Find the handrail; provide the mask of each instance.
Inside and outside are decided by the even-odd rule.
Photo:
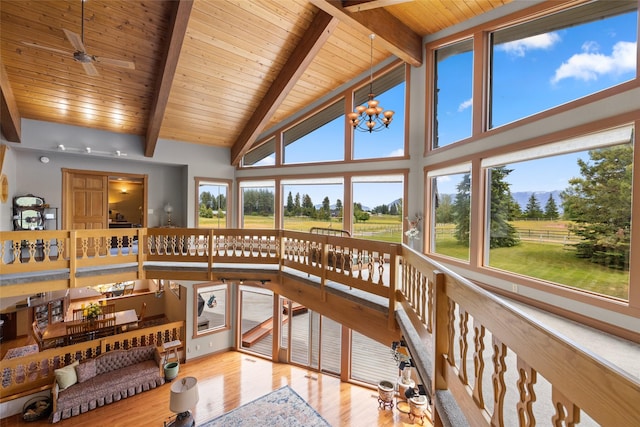
[[[434,368],[430,387],[435,400],[435,411],[442,410],[437,401],[439,391],[448,389],[471,425],[497,425],[532,424],[536,419],[539,424],[573,425],[583,412],[602,425],[640,425],[640,382],[611,365],[552,332],[476,285],[408,247],[359,239],[282,230],[263,230],[141,229],[126,235],[143,243],[134,254],[121,250],[105,252],[116,230],[0,232],[0,252],[2,256],[2,292],[24,282],[29,290],[38,289],[52,279],[40,277],[20,282],[20,276],[32,271],[55,270],[68,261],[68,286],[73,286],[80,268],[89,266],[118,267],[135,259],[135,274],[144,279],[144,265],[150,261],[182,265],[193,263],[204,266],[212,278],[219,264],[238,269],[248,263],[278,266],[275,273],[290,270],[315,278],[324,292],[331,282],[389,300],[389,328],[397,328],[394,313],[397,302],[402,304],[422,340],[428,343]],[[37,242],[51,242],[55,240],[75,256],[63,260],[52,256]],[[541,417],[534,408],[544,404],[551,408],[551,413]],[[550,389],[546,403],[536,396],[537,390]]]

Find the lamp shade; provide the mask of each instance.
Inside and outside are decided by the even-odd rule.
[[[164,210],[166,214],[172,213],[173,209],[172,205],[169,203],[168,203],[164,206]]]
[[[175,413],[180,413],[187,412],[194,407],[195,407],[199,399],[197,380],[195,377],[184,377],[179,381],[175,382],[171,385],[170,404],[170,410]]]

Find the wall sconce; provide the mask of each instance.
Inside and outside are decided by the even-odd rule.
[[[166,213],[167,217],[167,225],[170,226],[171,226],[171,216],[173,209],[172,205],[169,203],[167,203],[164,207],[164,212]]]
[[[122,188],[121,193],[123,194],[127,194],[127,190],[126,188]]]

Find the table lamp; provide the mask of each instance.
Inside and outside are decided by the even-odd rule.
[[[173,210],[172,204],[168,203],[164,206],[164,210],[167,215],[167,225],[170,226],[171,226],[171,214]]]
[[[174,382],[171,386],[170,397],[170,410],[177,414],[175,420],[169,425],[173,427],[191,426],[195,426],[195,421],[190,411],[194,407],[195,407],[199,399],[197,380],[195,377],[185,377],[178,381]]]

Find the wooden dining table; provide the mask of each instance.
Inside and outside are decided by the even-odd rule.
[[[47,326],[43,332],[42,336],[43,342],[65,340],[67,336],[66,327],[66,322],[57,322]],[[116,328],[120,329],[124,326],[132,325],[138,322],[137,314],[135,309],[131,309],[120,311],[114,313]]]

